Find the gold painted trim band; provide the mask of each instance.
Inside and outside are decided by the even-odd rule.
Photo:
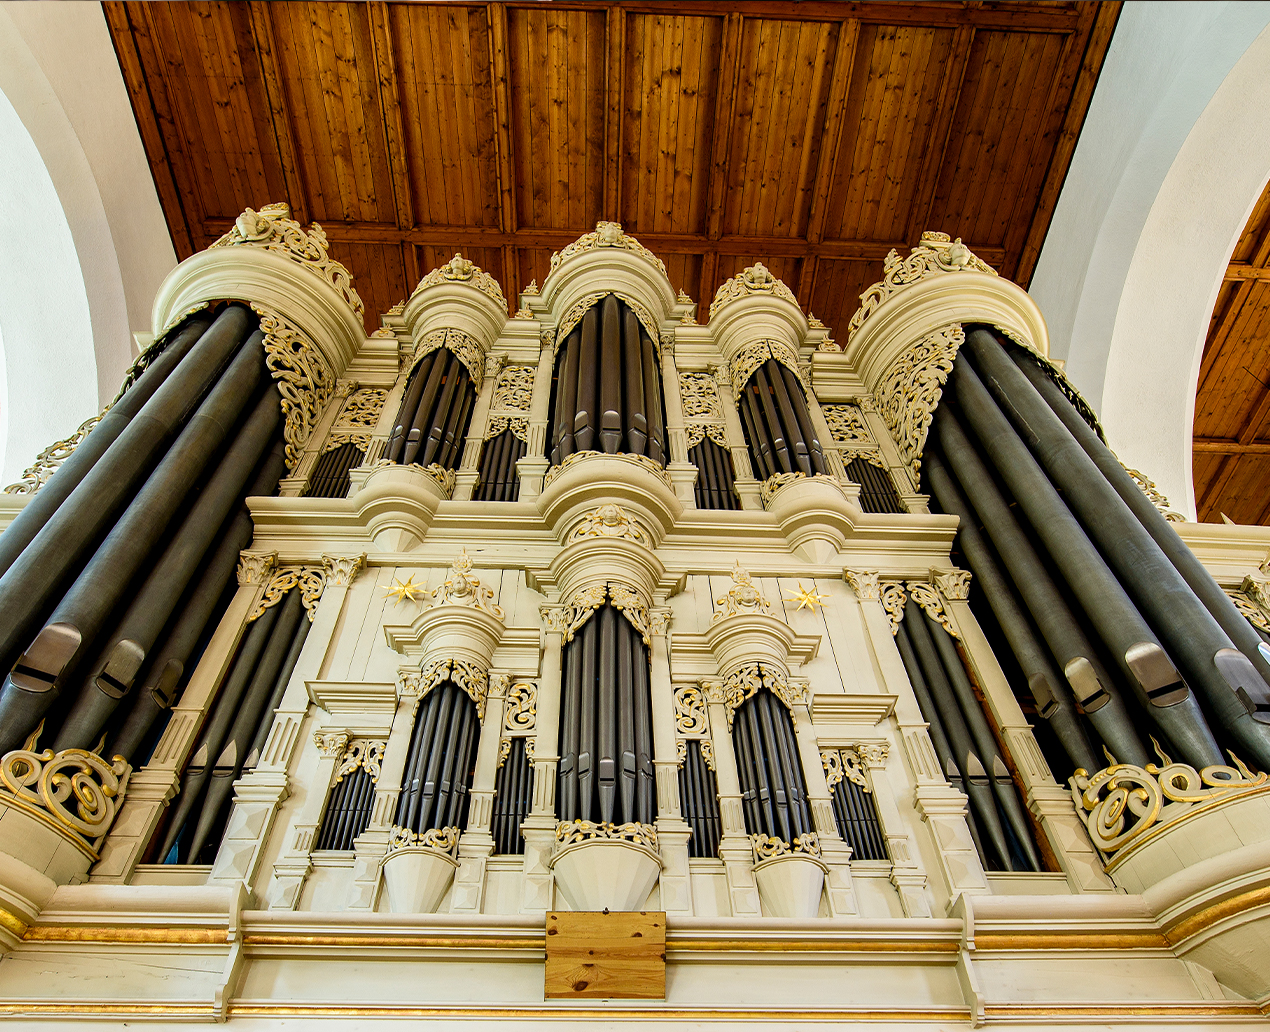
[[[281,933],[249,933],[243,936],[243,944],[248,947],[277,946],[310,946],[419,947],[445,949],[463,948],[470,949],[525,949],[545,951],[545,934],[521,937],[445,937],[405,934],[393,936],[385,935],[308,935]]]
[[[1170,945],[1175,945],[1223,920],[1248,910],[1270,904],[1270,886],[1263,886],[1228,898],[1174,923],[1165,930],[1164,937]]]
[[[1171,945],[1164,933],[1144,930],[1140,932],[1102,933],[977,933],[974,938],[975,951],[1036,950],[1089,950],[1168,949]]]
[[[28,924],[20,918],[5,909],[0,908],[0,927],[9,932],[17,938],[20,939],[24,938],[29,928]]]
[[[66,926],[35,926],[28,928],[22,939],[27,942],[78,942],[140,944],[167,944],[224,945],[230,941],[229,933],[222,929],[132,927]]]

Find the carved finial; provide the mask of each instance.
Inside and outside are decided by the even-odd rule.
[[[722,607],[715,612],[711,622],[731,616],[747,613],[759,613],[770,614],[771,608],[769,603],[753,583],[751,575],[736,561],[731,575],[733,586],[726,594],[716,599],[716,605]]]

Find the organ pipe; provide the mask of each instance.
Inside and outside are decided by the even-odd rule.
[[[665,420],[660,377],[654,343],[629,305],[610,293],[591,307],[561,343],[551,406],[553,420],[550,438],[550,461],[556,465],[573,452],[594,450],[610,454],[620,453],[643,455],[662,465],[665,461]]]
[[[398,826],[417,832],[435,828],[462,826],[466,821],[471,781],[474,774],[476,746],[480,728],[475,705],[463,690],[451,681],[445,681],[429,692],[421,704],[415,723],[398,801],[395,822]]]
[[[841,838],[852,849],[851,860],[888,860],[886,844],[872,794],[849,778],[843,777],[832,789],[832,801],[837,829]]]
[[[375,782],[367,770],[361,766],[342,777],[332,790],[314,846],[314,850],[352,850],[354,841],[365,829],[369,822],[374,802]]]
[[[364,451],[351,442],[347,442],[322,454],[315,465],[304,492],[305,497],[342,498],[347,496],[351,484],[349,473],[351,469],[361,464],[364,458]]]
[[[508,429],[486,441],[483,448],[480,462],[478,483],[473,495],[473,501],[516,501],[518,490],[517,461],[526,454],[526,444],[516,436],[512,430]]]
[[[697,509],[735,510],[741,507],[735,492],[733,468],[730,453],[708,437],[704,438],[689,451],[689,460],[698,468],[698,476],[693,489]]]
[[[766,688],[762,688],[737,709],[734,717],[733,736],[747,832],[764,834],[789,843],[814,829],[792,721],[787,710]]]
[[[520,854],[525,851],[521,825],[528,815],[532,799],[532,765],[529,760],[525,737],[511,738],[508,756],[497,772],[491,824],[491,833],[495,843],[495,851],[500,854]]]
[[[702,751],[702,743],[696,739],[686,741],[684,761],[678,772],[681,806],[684,818],[692,830],[688,845],[689,855],[693,857],[717,857],[721,833],[721,825],[715,772],[706,764]]]
[[[604,605],[583,625],[564,649],[557,802],[559,819],[623,823],[634,821],[650,825],[656,817],[655,789],[652,756],[651,704],[648,651],[637,631],[610,605]]]
[[[857,457],[845,464],[845,470],[849,479],[861,486],[860,505],[863,512],[876,513],[902,513],[906,511],[897,493],[889,471],[879,467],[865,459]]]
[[[793,372],[774,359],[769,359],[754,371],[742,392],[739,406],[743,426],[759,478],[765,480],[780,473],[829,474],[821,445],[813,429],[802,388]]]
[[[456,355],[445,348],[439,348],[422,358],[413,370],[384,454],[384,458],[403,464],[438,465],[452,470],[458,462],[475,399],[475,390],[466,369]]]

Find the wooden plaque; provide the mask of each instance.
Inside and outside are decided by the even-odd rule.
[[[661,912],[553,912],[546,915],[545,998],[596,998],[665,999],[665,914]]]

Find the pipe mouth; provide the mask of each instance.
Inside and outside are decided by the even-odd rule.
[[[1094,713],[1111,701],[1111,696],[1100,680],[1092,663],[1085,656],[1077,656],[1068,662],[1064,668],[1064,672],[1079,704],[1086,714]]]
[[[126,639],[116,643],[103,667],[94,680],[95,684],[103,693],[112,698],[119,699],[129,692],[145,657],[145,652],[137,642]]]
[[[80,631],[74,625],[59,623],[45,626],[28,649],[24,652],[13,669],[9,678],[14,687],[32,693],[43,693],[52,689],[59,676],[70,662],[80,645],[82,638]]]
[[[1155,642],[1139,642],[1130,646],[1125,653],[1125,661],[1151,705],[1163,708],[1179,704],[1189,698],[1191,691],[1162,648]]]
[[[1270,724],[1270,688],[1245,654],[1235,648],[1224,648],[1214,653],[1214,665],[1250,715],[1259,722]]]
[[[156,705],[162,710],[168,709],[175,702],[176,689],[184,669],[184,664],[176,659],[170,659],[164,666],[156,682],[149,685],[149,691]]]
[[[1038,715],[1044,719],[1050,719],[1059,709],[1057,697],[1045,673],[1038,673],[1029,678],[1028,685],[1030,691],[1037,706]]]

